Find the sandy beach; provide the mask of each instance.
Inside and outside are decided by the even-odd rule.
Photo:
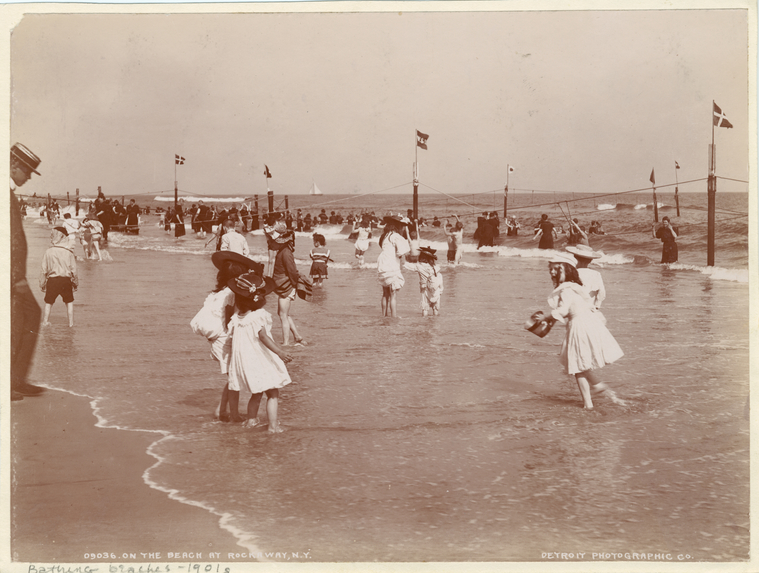
[[[201,559],[181,553],[202,553],[202,559],[207,561],[209,552],[241,552],[234,537],[219,527],[219,518],[204,509],[172,500],[166,493],[147,487],[142,478],[143,472],[157,461],[145,451],[160,435],[152,432],[128,431],[96,427],[97,420],[87,398],[50,390],[43,395],[12,403],[11,412],[12,433],[11,452],[13,463],[11,508],[12,516],[12,559],[30,563],[63,562],[86,563],[96,561],[183,561]],[[126,558],[122,555],[107,559],[87,557],[112,547],[119,547],[126,554],[137,553],[137,559]],[[165,548],[172,548],[177,557],[170,557]]]

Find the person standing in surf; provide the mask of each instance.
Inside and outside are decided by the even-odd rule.
[[[221,373],[226,380],[216,412],[216,417],[222,421],[243,422],[244,420],[239,414],[239,385],[230,386],[228,376],[231,347],[231,339],[227,324],[233,313],[235,301],[234,293],[228,286],[229,281],[247,272],[255,271],[262,275],[263,265],[232,251],[217,251],[212,254],[211,261],[218,270],[215,289],[207,296],[201,309],[190,322],[193,332],[205,337],[211,345],[211,357],[219,363]],[[229,406],[229,414],[226,413]]]
[[[69,245],[67,230],[63,227],[55,227],[51,233],[51,240],[52,246],[48,249],[43,257],[41,271],[39,280],[40,288],[45,294],[45,305],[42,326],[50,326],[49,319],[52,306],[60,295],[66,306],[69,327],[74,327],[74,297],[73,293],[78,287],[78,281],[76,261],[73,251]]]
[[[671,224],[668,216],[663,216],[661,225],[653,224],[652,233],[653,238],[659,238],[662,242],[662,251],[661,264],[678,262],[678,248],[676,240],[678,237],[677,230]]]
[[[314,248],[310,251],[309,255],[313,262],[309,273],[312,278],[314,286],[322,286],[323,280],[328,278],[328,262],[330,259],[330,250],[326,248],[326,240],[324,236],[318,233],[314,233],[313,238]]]
[[[451,228],[449,221],[447,219],[443,229],[448,241],[448,248],[447,261],[456,265],[460,262],[463,254],[463,237],[464,227],[457,215],[454,215],[456,219],[455,225]]]
[[[436,317],[440,312],[440,305],[441,295],[444,289],[443,284],[443,279],[439,268],[436,263],[437,257],[435,254],[436,250],[429,247],[420,247],[418,258],[418,262],[404,262],[404,268],[418,273],[420,284],[422,316],[426,317],[429,313]]]
[[[283,431],[279,423],[278,414],[279,389],[293,382],[285,365],[293,359],[272,338],[272,317],[264,308],[266,296],[274,287],[273,280],[251,271],[229,281],[227,286],[235,293],[235,313],[228,324],[232,339],[229,373],[230,384],[240,387],[244,386],[252,393],[247,408],[247,419],[245,426],[251,428],[259,425],[258,410],[264,392],[267,396],[268,433],[279,433]]]
[[[296,266],[294,255],[294,248],[295,236],[293,230],[286,230],[273,240],[279,248],[275,258],[272,277],[275,285],[274,291],[279,298],[278,303],[278,313],[281,323],[283,334],[283,345],[288,346],[290,342],[290,334],[292,333],[295,345],[305,346],[306,343],[298,331],[290,313],[292,303],[297,295],[297,288],[300,276]]]
[[[541,220],[538,225],[537,231],[533,239],[534,240],[539,239],[538,249],[554,249],[554,241],[558,239],[558,235],[554,226],[549,220],[547,214],[541,214]]]
[[[371,231],[371,224],[367,217],[362,217],[359,223],[357,218],[353,223],[352,231],[358,234],[354,245],[355,251],[355,256],[358,261],[359,268],[364,268],[364,256],[369,247],[369,240],[372,236]]]
[[[377,261],[378,278],[383,290],[381,306],[383,316],[397,318],[396,294],[403,287],[405,280],[401,271],[401,261],[410,251],[409,243],[405,237],[408,220],[390,215],[384,217],[385,226],[379,241],[379,245],[382,250]]]
[[[555,288],[548,299],[551,310],[546,313],[539,311],[531,315],[534,321],[545,321],[550,325],[559,322],[567,324],[566,335],[561,348],[560,361],[570,375],[574,376],[582,397],[585,409],[593,409],[592,393],[603,393],[609,388],[598,379],[596,372],[607,364],[614,362],[623,356],[623,352],[600,318],[593,310],[593,305],[579,276],[574,258],[564,254],[558,254],[549,261],[549,272]]]

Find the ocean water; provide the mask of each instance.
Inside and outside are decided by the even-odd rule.
[[[356,269],[347,229],[336,226],[322,228],[335,261],[312,302],[295,301],[292,315],[309,346],[292,349],[291,384],[281,392],[280,417],[285,433],[273,436],[212,419],[224,383],[205,340],[192,332],[188,324],[215,283],[209,248],[191,233],[179,240],[163,232],[155,215],[144,216],[139,237],[112,233],[106,262],[79,260],[80,288],[76,294],[75,327],[69,330],[60,300],[39,339],[31,381],[90,397],[101,425],[157,432],[150,452],[157,462],[144,473],[145,482],[180,500],[205,507],[219,516],[220,526],[236,534],[242,552],[308,552],[308,561],[541,561],[545,552],[622,552],[682,554],[692,561],[741,561],[749,556],[749,450],[748,227],[746,194],[719,194],[716,267],[706,267],[705,196],[681,194],[680,263],[659,266],[661,243],[650,235],[652,212],[643,197],[619,203],[569,203],[574,217],[601,218],[608,235],[592,238],[592,246],[605,254],[594,266],[602,272],[608,295],[602,311],[626,356],[599,372],[625,405],[601,398],[592,412],[585,412],[575,383],[557,364],[563,329],[558,326],[543,340],[524,330],[523,322],[545,304],[552,287],[546,264],[549,253],[536,250],[529,227],[545,211],[557,222],[562,213],[556,204],[525,206],[516,212],[525,227],[520,237],[500,237],[497,246],[477,252],[471,238],[476,210],[469,211],[464,263],[452,268],[445,261],[445,238],[439,230],[422,229],[421,242],[439,249],[445,289],[440,317],[421,317],[416,275],[406,272],[406,285],[398,296],[399,320],[382,318],[374,264],[380,249],[374,243],[367,254],[368,268]],[[34,286],[49,233],[47,224],[28,216],[29,278]],[[385,197],[362,201],[369,210],[405,212],[411,201]],[[310,239],[299,233],[295,253],[301,272],[308,272]],[[266,260],[265,238],[258,232],[247,235],[254,259]],[[420,203],[422,216],[453,214],[453,205]],[[273,296],[265,306],[274,316],[274,337],[282,336]],[[674,207],[663,204],[658,216],[671,215]]]

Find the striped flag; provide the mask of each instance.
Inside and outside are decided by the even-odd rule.
[[[728,120],[725,115],[717,105],[713,101],[713,125],[718,127],[733,128],[733,126]]]
[[[268,166],[265,165],[265,169],[264,174],[267,179],[272,177],[272,175],[270,171],[269,170]]]
[[[175,163],[176,165],[180,165],[184,164],[185,158],[175,154]]]
[[[416,132],[417,136],[417,146],[423,149],[428,150],[426,142],[429,137],[429,135],[425,134],[417,130]]]

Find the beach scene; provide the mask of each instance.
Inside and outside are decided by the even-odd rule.
[[[96,217],[105,200],[138,207],[136,229],[114,220],[97,257],[71,236],[77,276],[72,327],[63,301],[53,302],[48,324],[39,327],[27,382],[46,391],[4,403],[8,531],[4,570],[172,571],[244,572],[302,567],[445,571],[584,566],[624,571],[642,566],[751,570],[750,465],[752,298],[756,288],[755,179],[749,179],[750,116],[748,34],[755,7],[732,6],[724,10],[564,11],[337,11],[162,14],[29,13],[12,28],[10,146],[19,141],[41,159],[30,179],[15,188],[27,247],[25,276],[39,307],[46,307],[39,274],[59,226]],[[267,431],[268,399],[262,399],[255,428],[216,415],[226,376],[190,323],[218,284],[215,263],[224,217],[231,217],[253,262],[269,264],[274,219],[290,222],[293,262],[302,276],[311,274],[315,233],[329,250],[328,277],[289,307],[303,343],[286,346],[291,383],[279,389],[277,434]],[[593,409],[583,408],[582,386],[558,359],[571,326],[558,321],[543,338],[525,329],[534,312],[550,310],[556,261],[567,256],[574,220],[582,230],[605,288],[602,319],[624,355],[593,371],[608,388],[593,395]],[[402,265],[403,286],[395,293],[396,317],[384,312],[378,264],[388,217],[417,219],[417,246],[433,249],[443,288],[435,313],[424,316],[419,272]],[[279,296],[271,291],[263,307],[272,317],[271,339],[283,344]],[[363,263],[356,256],[356,219],[375,217]],[[660,229],[666,217],[676,232],[677,260],[664,263]],[[202,202],[214,210],[210,233],[203,233],[188,214]],[[464,226],[458,261],[449,260],[450,230],[457,220]],[[539,228],[544,215],[557,231],[551,248],[544,248]],[[334,218],[305,228],[298,219],[323,213]],[[241,416],[252,393],[243,388],[239,400]],[[246,207],[256,221],[229,214]],[[511,217],[520,225],[517,234],[506,231]]]

